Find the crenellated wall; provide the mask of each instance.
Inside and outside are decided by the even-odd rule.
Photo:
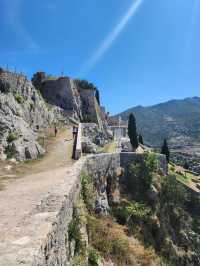
[[[81,173],[84,172],[88,173],[92,178],[95,186],[99,195],[99,200],[103,203],[105,207],[108,206],[107,192],[107,181],[109,176],[118,176],[117,171],[122,167],[127,168],[130,162],[132,162],[142,156],[137,154],[125,154],[116,153],[112,154],[102,154],[83,157],[66,173],[66,179],[64,180],[56,186],[52,187],[52,190],[48,192],[38,206],[36,206],[29,223],[19,230],[21,230],[21,238],[14,241],[11,241],[0,243],[0,266],[6,266],[4,265],[15,266],[19,265],[30,266],[64,266],[68,265],[74,254],[74,248],[68,237],[68,226],[72,218],[74,204],[79,197],[81,187],[80,180]],[[166,160],[164,165],[164,156],[157,158],[162,161],[161,165],[164,173],[166,170]]]

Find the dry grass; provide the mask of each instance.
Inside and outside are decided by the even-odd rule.
[[[114,153],[116,150],[117,146],[117,142],[115,141],[114,141],[113,142],[106,144],[101,151],[103,153]]]
[[[94,218],[90,221],[91,239],[92,244],[101,254],[106,259],[110,259],[118,265],[120,266],[125,265],[155,266],[164,265],[159,258],[152,249],[146,248],[135,238],[127,236],[127,228],[116,223],[110,218],[101,218],[97,217],[99,218]]]

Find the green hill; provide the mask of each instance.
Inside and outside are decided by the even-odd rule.
[[[120,116],[124,120],[128,120],[129,113],[134,113],[136,117],[138,126],[138,132],[142,134],[146,143],[152,145],[156,146],[162,144],[163,138],[167,138],[171,145],[184,145],[188,144],[191,145],[196,144],[200,142],[200,97],[194,97],[192,98],[187,98],[183,100],[170,100],[170,101],[152,106],[146,107],[139,106],[131,108],[115,116],[116,117]]]

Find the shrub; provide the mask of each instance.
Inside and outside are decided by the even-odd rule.
[[[87,219],[86,218],[85,207],[82,201],[78,201],[74,207],[73,218],[68,227],[68,235],[69,241],[75,240],[75,254],[78,254],[85,255],[86,251],[86,245],[85,241],[82,236],[81,229],[82,227],[86,226]]]
[[[81,178],[81,187],[82,187],[81,191],[81,195],[84,202],[89,212],[92,212],[94,203],[95,201],[95,197],[96,193],[95,193],[91,178],[91,177],[84,173],[82,173]]]
[[[76,255],[73,259],[70,265],[73,266],[88,266],[88,264],[86,256],[81,254],[82,255]]]
[[[175,167],[172,165],[171,165],[170,169],[173,173],[175,171]]]
[[[161,204],[165,204],[169,206],[183,206],[187,200],[187,193],[183,185],[178,182],[175,175],[169,175],[165,177],[163,177],[161,185],[161,192],[160,194]]]
[[[101,218],[96,218],[93,216],[88,216],[88,224],[89,240],[92,245],[97,250],[98,250],[103,257],[112,257],[114,261],[118,262],[117,266],[118,265],[122,265],[122,263],[126,260],[128,261],[129,254],[128,247],[128,241],[120,235],[114,234],[106,223],[105,221],[101,220]]]
[[[137,200],[145,199],[145,195],[146,193],[150,188],[152,184],[153,178],[153,174],[156,170],[156,165],[155,154],[151,153],[146,155],[146,158],[140,161],[132,163],[129,168],[129,173],[128,184],[129,192],[131,192],[132,196]]]
[[[7,138],[7,142],[10,143],[17,139],[17,137],[16,133],[10,133]]]
[[[88,262],[90,266],[98,266],[99,264],[98,265],[99,258],[99,254],[97,250],[93,248],[90,248],[88,251]]]
[[[113,209],[114,215],[116,216],[120,223],[124,223],[123,224],[131,222],[142,222],[146,221],[149,216],[151,212],[151,209],[144,204],[132,201],[131,202],[127,200],[123,200],[118,206]]]
[[[16,101],[20,104],[22,104],[24,102],[24,98],[19,94],[17,92],[14,96]]]
[[[10,145],[8,145],[5,150],[6,156],[7,154],[7,159],[10,159],[14,157],[15,156],[15,152],[12,146]]]

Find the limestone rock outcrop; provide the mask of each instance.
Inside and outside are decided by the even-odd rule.
[[[38,72],[32,77],[32,82],[36,88],[38,88],[46,101],[51,104],[58,106],[63,109],[69,116],[74,118],[84,123],[96,123],[101,131],[106,135],[107,133],[107,123],[106,119],[105,108],[99,106],[99,104],[95,96],[96,89],[93,85],[85,81],[75,80],[68,77],[64,77],[56,78],[49,76],[43,72]]]
[[[39,131],[48,127],[59,119],[63,118],[63,110],[57,107],[52,107],[47,105],[40,94],[28,79],[23,75],[14,73],[0,69],[0,138],[1,152],[7,154],[7,157],[14,157],[21,161],[28,159],[35,159],[46,151],[39,145],[37,140]]]

